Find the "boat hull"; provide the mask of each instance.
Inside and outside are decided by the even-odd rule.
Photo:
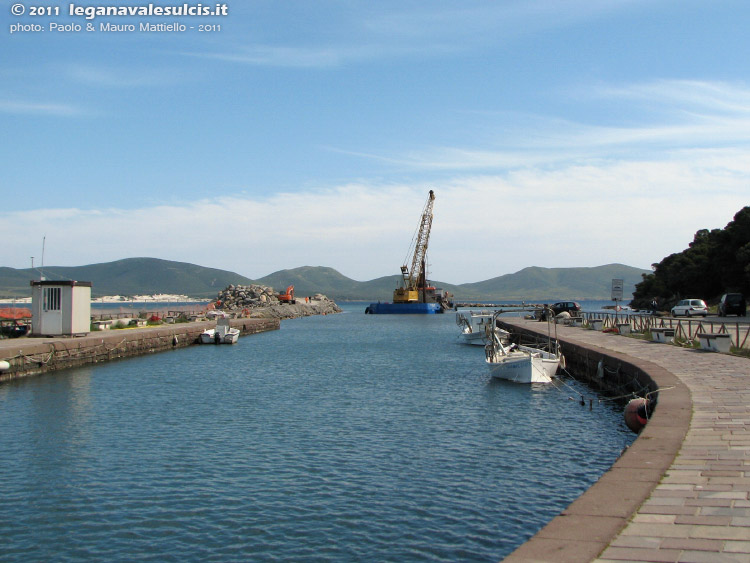
[[[209,329],[200,334],[200,344],[234,344],[238,342],[240,331],[239,329],[232,328],[225,331],[213,329]]]
[[[231,331],[224,335],[222,339],[222,343],[227,344],[236,344],[238,341],[240,332],[239,329],[231,329]]]
[[[550,383],[555,376],[560,362],[558,357],[552,355],[548,356],[523,352],[511,352],[509,355],[502,356],[495,361],[487,359],[487,363],[491,377],[520,383]]]
[[[443,312],[441,305],[438,303],[372,303],[366,308],[365,312],[371,314],[435,314]]]
[[[459,343],[470,345],[485,346],[487,342],[487,339],[483,333],[473,332],[462,332],[459,336]]]

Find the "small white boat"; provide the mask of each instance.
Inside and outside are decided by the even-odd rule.
[[[200,344],[209,344],[214,343],[215,329],[206,329],[201,333],[200,338]]]
[[[465,344],[485,346],[489,341],[489,335],[495,322],[493,314],[485,311],[481,312],[467,311],[460,311],[456,313],[456,324],[461,328],[461,332],[458,337],[460,342]],[[509,342],[510,333],[495,326],[494,330],[502,343],[506,344]]]
[[[492,377],[520,383],[550,383],[555,376],[561,361],[561,357],[557,343],[551,343],[550,349],[554,351],[549,351],[537,348],[512,344],[504,345],[496,335],[485,347],[486,357],[486,363]]]
[[[229,319],[223,318],[219,318],[215,329],[208,329],[202,332],[200,336],[200,342],[203,344],[234,344],[239,340],[240,330],[229,326]]]

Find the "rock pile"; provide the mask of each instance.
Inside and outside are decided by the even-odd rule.
[[[296,304],[285,303],[280,301],[271,287],[254,284],[252,285],[231,285],[219,292],[214,305],[216,309],[220,309],[236,316],[241,316],[271,318],[291,318],[314,315],[337,313],[342,311],[334,301],[319,293],[312,296],[295,296]]]
[[[264,307],[279,303],[278,299],[274,293],[273,288],[254,284],[252,285],[231,285],[219,292],[215,303],[216,307],[224,310],[231,311],[241,309],[250,309],[256,307]]]

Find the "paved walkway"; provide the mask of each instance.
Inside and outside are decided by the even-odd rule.
[[[750,562],[750,360],[729,355],[683,348],[588,330],[557,325],[559,339],[620,357],[640,366],[649,373],[662,389],[654,416],[633,445],[597,483],[529,541],[508,557],[506,561],[606,562],[613,561],[694,562]],[[502,319],[508,323],[539,331],[539,323],[518,319]]]

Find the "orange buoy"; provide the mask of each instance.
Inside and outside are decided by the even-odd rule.
[[[649,400],[644,398],[636,398],[629,401],[625,408],[624,414],[625,422],[629,429],[638,434],[646,425],[651,415],[651,405]]]

